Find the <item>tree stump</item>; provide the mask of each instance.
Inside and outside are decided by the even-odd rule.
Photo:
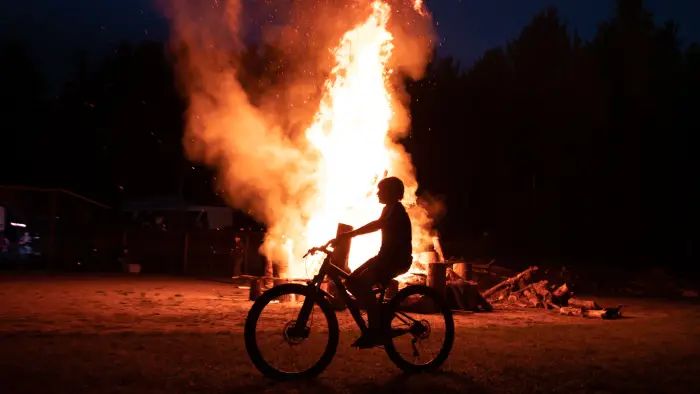
[[[262,294],[262,282],[261,278],[252,278],[251,280],[249,294],[249,300],[252,301],[256,301],[258,297]]]
[[[445,295],[446,278],[446,274],[447,264],[441,263],[432,263],[428,265],[427,285],[438,292],[444,297]]]
[[[456,263],[453,263],[452,268],[457,275],[462,279],[469,280],[467,273],[467,265],[469,265],[465,262],[460,262]]]
[[[283,302],[286,303],[294,301],[294,296],[290,294],[285,294],[287,295],[284,295],[279,298],[279,302]],[[280,278],[275,278],[273,284],[274,282],[274,286],[279,286],[290,282],[289,281],[288,279]]]
[[[268,259],[265,263],[265,270],[264,274],[263,287],[264,287],[268,288],[273,286],[273,280],[274,272],[273,263]]]

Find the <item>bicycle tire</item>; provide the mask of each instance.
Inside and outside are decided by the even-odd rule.
[[[399,368],[405,372],[410,373],[417,373],[433,371],[441,367],[447,359],[452,349],[454,342],[455,331],[454,320],[452,310],[444,298],[438,292],[431,288],[423,285],[410,285],[401,290],[389,301],[387,310],[388,316],[393,316],[394,311],[398,310],[401,302],[410,296],[421,294],[432,298],[436,303],[438,307],[438,311],[445,319],[445,340],[441,349],[433,360],[426,364],[420,365],[416,365],[406,361],[398,352],[392,340],[391,335],[385,335],[384,344],[385,351],[393,363]],[[388,334],[391,330],[391,319],[387,318],[385,328]]]
[[[300,284],[285,284],[271,288],[263,293],[254,303],[247,315],[244,331],[245,346],[249,357],[257,369],[265,376],[274,380],[283,381],[314,378],[325,370],[331,363],[336,353],[339,340],[339,327],[336,315],[330,303],[319,293],[310,293],[313,289]],[[257,344],[256,332],[258,320],[263,309],[274,299],[286,294],[297,294],[314,298],[314,303],[320,307],[328,323],[329,337],[327,346],[318,362],[305,371],[294,373],[290,373],[277,370],[264,359]]]

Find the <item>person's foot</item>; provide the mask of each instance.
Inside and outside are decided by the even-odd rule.
[[[379,337],[376,333],[368,331],[360,336],[351,346],[356,347],[360,349],[366,349],[371,348],[377,345]]]

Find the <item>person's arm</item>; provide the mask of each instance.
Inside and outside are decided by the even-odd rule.
[[[382,221],[378,219],[367,224],[355,230],[346,233],[340,234],[349,238],[374,232],[380,230],[382,227]]]
[[[393,210],[393,206],[386,206],[382,212],[380,218],[365,225],[355,230],[340,234],[336,240],[347,238],[352,238],[356,236],[371,233],[380,230],[386,225],[387,219],[390,215]]]

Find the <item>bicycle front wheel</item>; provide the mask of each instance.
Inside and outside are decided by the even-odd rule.
[[[453,346],[455,329],[452,310],[441,295],[431,288],[421,285],[408,286],[397,293],[389,302],[386,309],[386,330],[384,348],[390,359],[401,369],[406,372],[413,373],[429,371],[437,369],[446,361]]]
[[[337,319],[333,309],[326,299],[310,287],[298,284],[286,284],[272,288],[264,293],[256,300],[248,314],[244,330],[245,344],[248,355],[255,366],[264,376],[277,380],[287,380],[311,378],[320,374],[331,362],[336,352],[339,338],[339,328]],[[307,297],[312,297],[313,306],[304,327],[300,327],[297,322],[303,304]]]

